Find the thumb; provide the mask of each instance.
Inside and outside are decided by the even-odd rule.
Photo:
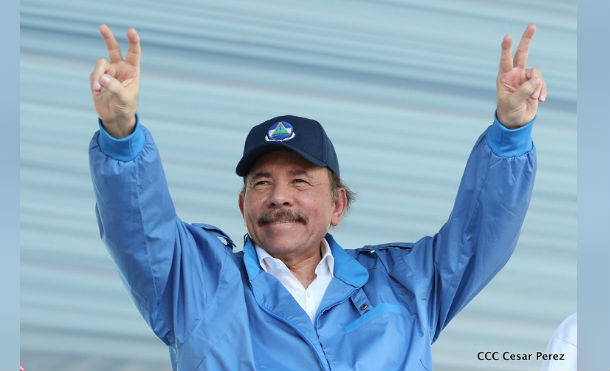
[[[540,87],[541,83],[541,78],[536,77],[527,81],[520,86],[513,94],[515,101],[522,102],[526,100]]]
[[[124,89],[120,82],[109,74],[104,74],[100,79],[100,83],[102,87],[106,88],[110,93],[116,96],[121,100],[123,100],[124,93]]]

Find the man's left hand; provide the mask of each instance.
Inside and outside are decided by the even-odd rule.
[[[512,38],[509,34],[505,36],[502,43],[502,52],[496,86],[497,90],[497,118],[506,128],[513,129],[525,125],[535,117],[539,102],[544,102],[547,96],[546,84],[542,77],[541,71],[537,68],[525,68],[532,38],[536,30],[535,24],[529,24],[521,39],[516,53],[513,59],[511,51]]]

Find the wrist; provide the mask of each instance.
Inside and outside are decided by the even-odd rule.
[[[136,125],[136,118],[135,113],[123,119],[113,120],[108,120],[100,118],[100,122],[105,131],[113,137],[117,139],[121,139],[126,137],[130,135],[134,132]]]
[[[515,129],[520,127],[523,125],[520,125],[518,121],[508,115],[505,114],[499,110],[496,110],[496,118],[499,124],[503,126],[508,129]]]
[[[137,114],[135,115],[136,123],[132,134],[122,138],[117,138],[110,134],[104,127],[100,118],[98,121],[100,128],[97,140],[101,151],[110,157],[120,161],[130,161],[137,157],[143,148],[145,141],[146,131],[140,123]]]
[[[498,105],[496,112],[496,118],[499,123],[503,126],[508,129],[517,129],[526,125],[530,122],[535,118],[535,112],[529,117],[523,117],[530,114],[528,112],[512,111],[508,111],[504,110]]]
[[[508,128],[502,123],[500,123],[497,112],[496,111],[494,122],[491,127],[487,130],[487,142],[493,153],[500,157],[515,157],[523,155],[533,149],[533,143],[531,139],[531,133],[536,117],[524,125],[520,127],[512,129]]]

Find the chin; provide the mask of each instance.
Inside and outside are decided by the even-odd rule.
[[[301,247],[297,244],[295,244],[294,238],[274,238],[265,240],[261,246],[263,248],[271,254],[283,254],[292,253],[299,250]]]
[[[294,241],[295,237],[303,234],[305,226],[300,223],[274,223],[263,226],[259,231],[259,236],[263,237],[265,241],[275,245],[279,244],[290,243],[290,241]]]

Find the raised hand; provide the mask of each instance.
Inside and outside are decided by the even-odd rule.
[[[96,111],[102,121],[104,127],[108,133],[117,138],[123,138],[133,132],[136,123],[135,116],[137,105],[137,99],[139,87],[140,65],[140,57],[141,53],[139,37],[135,29],[131,28],[127,31],[129,46],[126,58],[123,59],[121,49],[112,32],[106,24],[99,25],[99,31],[106,44],[110,61],[103,58],[97,60],[94,70],[90,75],[90,86]]]
[[[536,25],[530,24],[524,32],[514,57],[511,56],[512,36],[506,35],[503,40],[499,71],[497,79],[497,112],[498,120],[506,127],[511,129],[521,127],[533,119],[536,114],[539,102],[544,102],[547,95],[547,89],[540,70],[536,68],[525,69],[531,42],[536,29]]]

